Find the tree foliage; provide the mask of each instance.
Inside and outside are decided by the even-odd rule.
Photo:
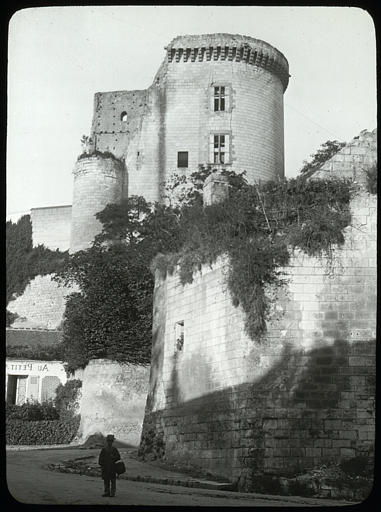
[[[29,273],[28,258],[32,250],[32,228],[29,215],[25,215],[19,219],[16,224],[10,221],[6,221],[6,265],[7,269],[6,278],[6,303],[8,304],[14,294],[21,294],[30,278]]]
[[[117,205],[110,205],[97,216],[103,222],[104,228],[90,249],[75,253],[57,279],[66,283],[75,282],[79,285],[80,291],[68,297],[63,326],[64,344],[69,372],[78,367],[84,367],[90,359],[105,358],[138,364],[149,364],[151,352],[152,304],[153,277],[150,271],[150,263],[155,253],[165,246],[177,243],[175,215],[165,205],[157,205],[154,213],[144,198],[134,196]]]

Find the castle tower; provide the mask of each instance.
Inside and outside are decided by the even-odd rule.
[[[283,96],[289,81],[288,63],[283,54],[266,42],[245,36],[220,33],[176,37],[166,48],[166,56],[157,73],[152,84],[147,90],[115,91],[95,94],[91,135],[92,149],[79,160],[74,171],[74,192],[72,220],[71,253],[88,247],[102,226],[93,216],[108,204],[127,196],[127,173],[128,177],[128,195],[142,195],[149,201],[162,201],[164,181],[172,174],[188,175],[198,170],[199,165],[211,165],[219,171],[226,169],[238,172],[245,171],[249,183],[284,176],[284,149]]]
[[[128,172],[129,194],[142,195],[148,200],[161,200],[161,187],[166,178],[173,173],[188,174],[197,170],[200,164],[211,164],[220,170],[224,168],[236,171],[246,171],[249,182],[270,179],[284,175],[284,149],[283,96],[289,81],[288,63],[283,54],[269,44],[251,37],[221,33],[176,37],[166,48],[166,56],[151,85],[147,90],[96,93],[91,136],[98,151],[109,152],[125,160]]]
[[[83,155],[77,161],[73,172],[74,176],[70,253],[89,248],[95,237],[101,230],[102,225],[95,217],[96,214],[104,209],[107,204],[119,202],[123,198],[127,190],[126,175],[125,167],[122,161],[106,154],[91,153]]]
[[[163,173],[181,167],[177,161],[188,156],[188,169],[196,170],[199,164],[209,163],[221,168],[247,172],[248,181],[265,180],[284,175],[283,95],[289,80],[287,60],[280,52],[265,42],[245,36],[224,34],[181,36],[176,38],[168,45],[165,74],[166,99],[165,110],[165,138],[163,164]],[[180,151],[186,154],[179,157]]]

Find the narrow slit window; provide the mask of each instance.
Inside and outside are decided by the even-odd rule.
[[[182,320],[175,323],[175,346],[176,350],[180,351],[183,349],[184,341],[184,321]]]
[[[178,152],[177,157],[177,167],[180,168],[188,168],[188,152],[182,151],[183,152]]]

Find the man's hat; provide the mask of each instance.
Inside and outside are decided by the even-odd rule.
[[[114,435],[110,434],[106,436],[106,440],[110,440],[114,441],[115,439]]]

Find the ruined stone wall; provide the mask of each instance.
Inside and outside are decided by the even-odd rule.
[[[332,176],[352,179],[363,187],[366,182],[366,174],[364,171],[368,170],[372,165],[376,165],[377,157],[377,130],[375,129],[372,131],[363,130],[359,135],[355,137],[330,159],[322,165],[318,171],[313,174],[314,178],[319,178],[326,179]]]
[[[32,238],[34,247],[41,244],[50,249],[53,250],[67,251],[69,249],[71,228],[71,205],[65,206],[46,207],[36,208],[32,208],[30,213],[32,226]]]
[[[206,267],[196,274],[192,284],[181,286],[177,275],[163,280],[157,279],[155,293],[153,350],[150,389],[147,401],[143,438],[158,437],[163,439],[166,459],[203,469],[238,482],[241,488],[251,488],[258,473],[291,474],[327,462],[373,453],[374,433],[376,299],[376,197],[363,192],[352,201],[352,226],[346,229],[344,246],[336,250],[332,261],[296,253],[286,269],[288,284],[277,296],[266,339],[262,342],[249,340],[243,329],[244,316],[241,310],[232,306],[225,279],[226,267],[222,261],[211,269]],[[176,342],[177,325],[184,321],[184,344],[180,351]]]
[[[117,440],[135,446],[139,444],[144,414],[144,410],[148,387],[149,371],[147,367],[128,364],[123,364],[103,359],[90,361],[84,370],[78,373],[75,377],[82,379],[81,397],[79,407],[79,412],[82,416],[78,434],[78,442],[83,442],[92,434],[100,433],[105,436],[110,433],[114,434]]]
[[[71,293],[77,291],[77,287],[73,286],[59,286],[56,282],[52,280],[52,275],[39,276],[34,278],[27,286],[23,294],[8,303],[7,308],[10,312],[20,315],[12,324],[12,328],[33,328],[56,329],[60,327],[62,322],[65,306],[66,297]]]
[[[136,91],[117,91],[101,93],[96,93],[94,99],[94,111],[91,131],[95,146],[98,151],[105,152],[110,152],[118,158],[124,158],[134,133],[140,130],[141,119],[145,112],[147,91]],[[136,166],[136,153],[134,161]]]

